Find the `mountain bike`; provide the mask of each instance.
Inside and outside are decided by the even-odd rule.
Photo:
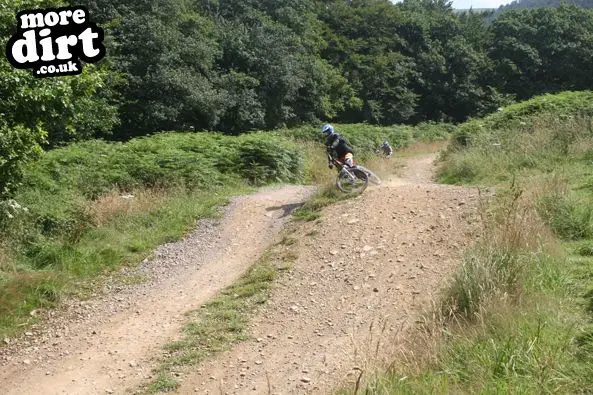
[[[348,194],[353,193],[362,193],[367,188],[369,180],[367,173],[359,168],[358,166],[350,167],[334,158],[328,154],[328,160],[338,169],[338,174],[336,182],[336,186],[343,192]]]
[[[376,154],[379,156],[386,158],[390,158],[392,157],[393,151],[389,152],[389,150],[386,150],[383,146],[379,146],[379,147],[374,149],[375,154]]]
[[[372,183],[376,185],[380,185],[382,182],[380,178],[374,173],[368,169],[360,165],[355,166],[359,169],[364,171],[367,175],[368,180]]]

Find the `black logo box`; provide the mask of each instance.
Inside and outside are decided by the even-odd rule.
[[[9,61],[16,69],[34,69],[33,74],[37,77],[52,76],[51,74],[41,75],[34,71],[43,66],[53,66],[57,68],[71,60],[80,66],[79,59],[87,63],[93,63],[102,59],[107,54],[103,44],[104,32],[102,28],[90,21],[90,15],[85,6],[71,6],[70,7],[39,9],[29,9],[18,12],[16,16],[17,27],[16,32],[8,42],[6,48],[6,54]],[[19,63],[13,56],[12,52],[14,45],[24,39],[23,34],[34,30],[35,38],[35,47],[39,60],[32,62]],[[68,47],[71,57],[67,59],[56,59],[52,61],[42,61],[43,47],[40,41],[49,38],[51,42],[52,52],[54,56],[58,54],[58,46],[55,39],[64,37],[77,36],[77,44]],[[96,56],[86,56],[83,47],[83,41],[78,37],[88,29],[92,30],[86,34],[96,34],[97,37],[92,40],[92,47],[99,51]],[[41,20],[40,15],[43,16],[43,26],[23,28],[24,22],[37,22]],[[82,67],[78,67],[77,71],[60,73],[60,75],[70,75],[82,73]],[[40,37],[39,33],[50,28],[50,34],[45,37]],[[84,22],[80,24],[75,22],[75,19],[80,20],[80,11],[84,13]],[[53,27],[45,25],[45,20],[56,23]],[[58,18],[48,18],[49,13],[54,13]],[[68,24],[63,26],[66,14],[70,15],[67,19]],[[31,49],[30,41],[27,45],[27,52]],[[22,16],[31,16],[23,21]]]

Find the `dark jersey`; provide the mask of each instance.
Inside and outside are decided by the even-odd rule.
[[[327,152],[335,158],[339,158],[343,157],[349,153],[353,153],[353,151],[346,141],[346,140],[336,133],[328,138],[326,142]]]

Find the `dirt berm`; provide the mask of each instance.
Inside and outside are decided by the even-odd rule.
[[[200,365],[181,387],[178,393],[244,394],[326,394],[349,382],[355,382],[361,370],[368,372],[391,360],[399,343],[416,325],[421,313],[431,308],[431,303],[454,272],[460,261],[460,255],[477,230],[477,191],[465,188],[440,185],[431,182],[434,154],[409,159],[401,177],[389,180],[381,186],[370,188],[361,196],[326,208],[320,220],[299,227],[295,233],[287,235],[292,239],[285,248],[297,258],[291,271],[280,279],[267,304],[254,318],[252,329],[253,339],[239,344],[230,351]]]

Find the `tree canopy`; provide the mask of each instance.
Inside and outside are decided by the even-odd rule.
[[[214,130],[235,134],[255,129],[270,129],[318,120],[386,124],[431,121],[459,121],[488,113],[510,100],[563,89],[591,89],[589,74],[593,14],[576,6],[564,5],[556,9],[519,10],[502,14],[492,23],[487,22],[488,14],[469,12],[459,14],[444,0],[408,0],[395,4],[388,0],[317,1],[215,0],[136,1],[93,0],[87,2],[92,15],[107,26],[110,61],[123,80],[117,87],[120,123],[115,134],[120,139],[161,130]],[[564,63],[571,71],[561,69]]]
[[[499,11],[511,10],[525,8],[550,7],[557,7],[563,4],[573,4],[585,8],[593,8],[593,0],[515,0],[510,3],[499,7]]]

